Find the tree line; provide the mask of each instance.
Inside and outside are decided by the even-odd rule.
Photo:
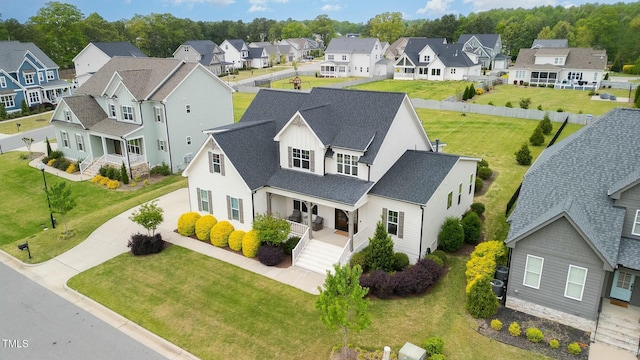
[[[35,43],[62,68],[73,67],[72,59],[90,42],[129,41],[150,57],[170,57],[177,47],[185,41],[209,39],[219,44],[226,39],[238,38],[247,41],[273,41],[288,38],[319,36],[326,44],[338,34],[357,33],[364,37],[377,37],[382,41],[391,43],[401,36],[446,38],[448,42],[455,42],[462,33],[500,33],[506,53],[515,59],[520,48],[529,48],[535,38],[551,39],[560,38],[568,39],[570,47],[590,47],[606,50],[610,61],[621,64],[632,64],[640,59],[640,2],[610,4],[587,4],[567,8],[560,6],[542,6],[529,9],[497,9],[471,14],[467,16],[449,14],[433,20],[424,19],[404,20],[400,12],[388,12],[377,15],[364,24],[332,20],[326,13],[309,20],[297,20],[289,19],[280,21],[259,17],[247,23],[240,20],[206,21],[195,21],[164,14],[135,15],[131,18],[109,22],[95,12],[86,16],[74,5],[50,1],[25,23],[21,23],[15,19],[0,20],[0,39],[9,39]]]

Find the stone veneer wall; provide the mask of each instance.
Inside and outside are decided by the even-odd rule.
[[[593,334],[596,329],[596,321],[590,320],[563,312],[546,307],[513,297],[514,296],[508,296],[506,302],[506,307],[531,315],[547,319],[585,331],[591,332]]]

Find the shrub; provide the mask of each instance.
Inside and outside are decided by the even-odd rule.
[[[475,91],[476,95],[480,95],[484,94],[484,90],[481,88],[477,88]]]
[[[466,264],[466,268],[465,272],[467,283],[471,282],[479,277],[491,281],[495,272],[496,268],[496,263],[495,259],[491,256],[471,256],[470,260]]]
[[[431,356],[430,355],[429,360],[444,360],[446,359],[444,354],[435,354]]]
[[[71,164],[71,163],[68,159],[64,158],[59,158],[54,162],[53,166],[57,169],[65,171]]]
[[[101,166],[99,170],[99,174],[103,177],[107,177],[107,173],[108,167],[102,166]]]
[[[378,221],[376,227],[373,237],[369,239],[369,244],[367,254],[367,262],[369,269],[374,270],[378,270],[378,269],[389,272],[394,270],[393,242],[390,235],[388,234],[382,221]]]
[[[181,215],[178,220],[178,234],[185,236],[191,236],[195,234],[195,222],[202,216],[196,212],[188,212]]]
[[[302,239],[298,236],[293,236],[289,238],[288,238],[286,242],[283,243],[283,249],[285,254],[287,255],[291,255],[293,250],[297,245],[300,241]]]
[[[538,343],[542,341],[544,336],[541,330],[537,328],[533,327],[529,328],[527,328],[526,333],[527,340],[533,343]]]
[[[558,340],[557,339],[553,339],[549,341],[549,344],[550,348],[554,349],[558,349],[560,345]]]
[[[521,330],[519,324],[516,322],[512,322],[509,327],[508,329],[510,334],[515,337],[520,336],[521,332]]]
[[[392,294],[402,297],[426,292],[428,288],[436,283],[443,273],[442,268],[433,261],[429,259],[423,258],[414,265],[402,271],[393,274],[389,274],[381,270],[375,270],[360,276],[360,285],[370,289],[369,293],[383,299],[388,299]]]
[[[409,258],[407,254],[400,252],[395,252],[393,255],[394,270],[397,271],[401,271],[407,268],[410,264]]]
[[[211,229],[210,236],[210,241],[214,246],[223,248],[228,246],[228,239],[230,235],[234,230],[233,225],[228,221],[220,221],[215,224]]]
[[[108,177],[104,177],[100,179],[99,184],[104,186],[109,185],[107,184],[111,181]]]
[[[477,168],[489,167],[489,166],[488,162],[484,159],[480,160],[477,164]]]
[[[505,103],[505,107],[509,108],[513,108],[513,106],[511,102],[509,101]]]
[[[207,215],[202,216],[196,220],[195,225],[195,234],[198,239],[204,241],[210,241],[210,236],[211,228],[217,223],[217,219],[213,216],[209,214],[205,214]]]
[[[469,212],[462,218],[461,224],[463,228],[464,234],[464,242],[471,244],[476,244],[480,237],[482,229],[482,221],[476,212]]]
[[[103,177],[100,175],[95,175],[91,180],[92,183],[99,183]]]
[[[532,156],[527,144],[523,144],[519,150],[515,153],[516,161],[521,165],[531,165],[532,157]]]
[[[385,272],[381,270],[374,270],[366,274],[362,274],[359,281],[361,286],[364,287],[369,288],[369,294],[374,295],[381,299],[388,299],[393,294],[394,286],[392,283],[392,276]]]
[[[495,259],[497,265],[506,265],[508,257],[508,252],[506,247],[503,241],[497,240],[490,240],[477,245],[473,252],[472,251],[471,257],[489,257]]]
[[[539,126],[541,128],[544,135],[550,135],[553,129],[553,126],[548,113],[545,113],[545,114],[542,120],[540,121]]]
[[[436,250],[431,254],[441,259],[444,265],[448,264],[448,258],[446,252],[445,252],[442,250]]]
[[[236,251],[241,251],[242,247],[242,241],[246,233],[245,231],[241,230],[234,230],[229,236],[228,240],[228,244],[230,249]]]
[[[257,254],[259,261],[263,264],[269,266],[273,266],[277,265],[281,263],[284,257],[284,253],[282,247],[266,243],[268,244],[262,244],[259,248]]]
[[[134,181],[130,183],[130,187],[136,187],[137,185],[138,184]]]
[[[500,331],[502,329],[503,325],[503,324],[500,320],[496,319],[493,319],[490,324],[491,328],[496,331]]]
[[[494,104],[491,100],[490,103],[489,101],[487,105],[494,106]]]
[[[523,85],[526,86],[524,87],[529,86],[529,82],[524,82]]]
[[[485,180],[487,180],[492,176],[493,172],[489,167],[479,167],[477,170],[477,176],[482,179]]]
[[[65,171],[70,174],[74,173],[74,172],[78,171],[77,167],[75,163],[71,163],[67,168]]]
[[[112,180],[115,180],[119,178],[119,174],[117,173],[115,168],[111,167],[107,167],[106,173],[106,177],[107,177]]]
[[[129,240],[127,245],[131,250],[132,254],[136,256],[143,255],[152,254],[161,252],[164,248],[165,243],[160,234],[156,234],[153,236],[138,233],[132,235]]]
[[[519,104],[520,108],[524,109],[528,109],[531,103],[531,98],[522,98],[519,100]]]
[[[461,246],[464,240],[464,231],[461,224],[459,219],[454,217],[447,217],[445,221],[441,227],[440,233],[438,235],[438,241],[441,248],[445,251],[450,252],[454,252],[458,250]]]
[[[478,278],[470,284],[472,284],[468,293],[465,306],[470,315],[476,318],[488,318],[495,315],[499,306],[498,301],[493,291],[489,280],[484,278]]]
[[[437,354],[442,354],[444,346],[444,341],[442,338],[438,337],[430,337],[422,343],[422,348],[426,350],[427,355],[430,357]]]
[[[470,209],[472,211],[479,215],[481,217],[485,211],[485,206],[483,203],[479,202],[474,202],[476,203],[471,204]]]
[[[367,255],[365,250],[358,252],[353,254],[350,260],[350,264],[352,267],[358,265],[363,269],[363,273],[367,272],[368,271],[367,262]]]
[[[544,144],[545,138],[542,130],[540,126],[537,126],[529,139],[530,144],[534,146],[539,146],[543,144]]]
[[[126,167],[124,162],[123,160],[122,165],[120,171],[120,177],[122,181],[125,185],[128,184],[129,184],[129,179]]]
[[[163,161],[161,165],[158,165],[154,167],[150,170],[150,175],[155,175],[159,174],[160,175],[167,176],[171,174],[171,170],[167,164]]]
[[[56,161],[56,159],[49,159],[47,162],[47,164],[48,166],[52,166]]]
[[[110,189],[116,189],[120,187],[120,182],[117,180],[109,180],[107,184],[107,188]]]
[[[564,112],[564,109],[560,107],[558,109],[557,107],[557,112]]]
[[[256,257],[258,250],[260,246],[260,242],[257,231],[253,230],[247,232],[243,238],[242,243],[242,249],[243,255],[247,257],[252,258]]]
[[[444,263],[442,259],[439,257],[432,254],[430,254],[425,256],[426,259],[429,259],[435,262],[438,266],[443,267],[444,267]]]
[[[579,355],[580,354],[582,350],[580,346],[577,342],[571,342],[567,347],[568,352],[571,354],[575,355]]]
[[[284,219],[275,217],[268,214],[258,214],[253,221],[253,229],[257,231],[260,237],[261,243],[264,243],[279,246],[287,239],[290,232],[290,224]]]
[[[483,188],[484,185],[483,180],[477,177],[475,180],[475,188],[474,193],[476,194],[481,192]]]
[[[542,111],[543,109],[542,105],[538,105],[537,107],[537,111],[538,110]]]

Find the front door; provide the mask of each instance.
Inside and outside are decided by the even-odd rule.
[[[346,212],[340,209],[336,208],[335,211],[335,229],[344,231],[348,233],[348,216]],[[356,209],[354,217],[354,234],[358,232],[357,228],[358,220],[358,213]]]
[[[613,298],[628,302],[631,299],[631,295],[633,290],[633,286],[635,279],[635,274],[621,270],[615,270],[610,296]]]

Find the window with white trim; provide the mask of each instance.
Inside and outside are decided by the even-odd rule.
[[[424,55],[423,58],[423,62],[428,62],[426,63],[430,62],[430,55]]]
[[[69,148],[69,140],[68,133],[62,130],[61,135],[63,145],[65,148]]]
[[[44,73],[40,72],[38,72],[38,76],[39,82],[43,82],[44,80]]]
[[[85,151],[83,138],[81,134],[75,134],[77,149],[78,150],[82,152],[84,152]]]
[[[358,163],[359,157],[357,156],[338,153],[336,157],[337,161],[337,173],[356,176],[358,175]]]
[[[347,61],[347,55],[342,55],[342,61]]]
[[[543,258],[532,255],[527,255],[524,273],[523,285],[529,287],[536,289],[539,289],[544,260]]]
[[[221,173],[221,163],[220,154],[211,154],[211,159],[213,167],[213,172],[217,173]]]
[[[458,205],[462,204],[461,203],[461,199],[462,191],[463,184],[461,183],[459,184],[458,199]]]
[[[115,119],[117,115],[116,110],[116,106],[113,104],[109,104],[109,106],[110,112],[109,110],[110,118],[111,118]]]
[[[159,139],[157,140],[158,146],[158,150],[162,151],[166,151],[166,144],[165,140]]]
[[[474,181],[474,174],[472,174],[474,173],[470,174],[469,183],[469,194],[471,194],[472,193],[472,189]]]
[[[155,107],[154,108],[154,112],[155,120],[158,122],[163,122],[163,117],[162,108],[158,106],[157,106]]]
[[[453,196],[453,192],[449,192],[447,199],[447,209],[449,209],[452,205]]]
[[[7,87],[6,78],[4,76],[0,76],[0,86],[1,88],[5,88]]]
[[[15,107],[15,95],[6,95],[4,96],[0,96],[0,102],[4,103],[5,107],[6,108],[10,108]]]
[[[437,68],[439,69],[432,69],[431,74],[433,76],[440,76],[441,74],[441,69]]]
[[[23,76],[24,76],[25,84],[28,85],[34,84],[34,77],[33,73],[24,73]]]
[[[240,209],[239,202],[238,198],[230,197],[230,207],[231,219],[236,220],[240,220]]]
[[[39,91],[28,92],[29,104],[35,104],[40,103],[40,95]]]
[[[635,211],[637,212],[636,213],[632,229],[632,234],[635,235],[640,236],[640,209]]]
[[[456,74],[456,68],[451,68],[450,71],[451,74]]]
[[[582,301],[582,298],[586,281],[586,278],[588,269],[581,267],[573,265],[569,265],[569,267],[566,284],[564,296],[571,299]]]
[[[304,169],[310,169],[310,152],[309,150],[305,150],[294,148],[292,150],[292,163],[293,167]]]
[[[333,61],[334,59],[334,55],[332,54],[327,56],[327,60]]]
[[[132,139],[127,141],[127,147],[128,151],[130,154],[134,154],[141,155],[142,153],[140,140],[139,138],[137,139]]]
[[[397,211],[392,210],[388,210],[387,215],[387,232],[392,235],[397,235],[398,233],[399,216],[399,212]]]
[[[133,108],[132,106],[122,105],[122,112],[123,120],[133,121],[134,119]]]
[[[308,213],[308,208],[305,202],[298,200],[293,200],[293,206],[294,210],[297,210],[302,212],[303,213]],[[317,210],[318,210],[316,205],[315,204],[312,208],[312,213],[313,215],[317,215]]]
[[[47,80],[53,80],[55,79],[55,75],[54,71],[50,70],[47,70],[46,72]]]
[[[201,210],[206,212],[210,212],[209,196],[209,192],[207,190],[201,189],[200,188],[200,192]]]
[[[70,122],[71,122],[71,114],[70,110],[66,110],[65,109],[64,114],[65,121]]]

